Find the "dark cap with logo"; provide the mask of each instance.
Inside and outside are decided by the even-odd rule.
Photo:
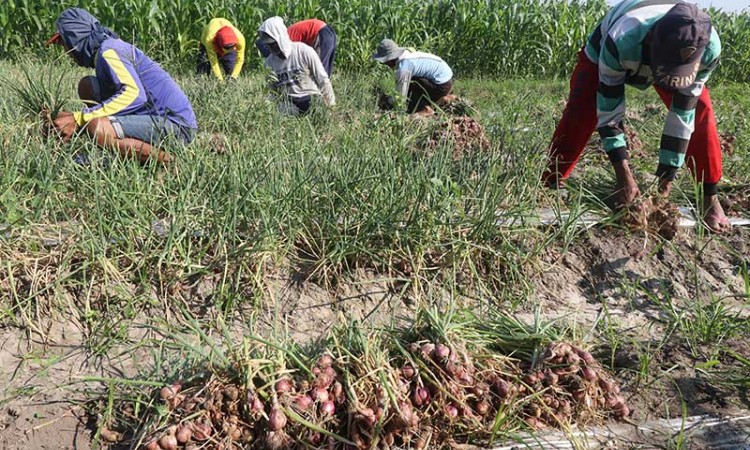
[[[685,89],[694,83],[703,54],[710,40],[712,28],[710,17],[696,5],[682,2],[677,4],[663,17],[656,22],[652,30],[651,49],[651,63],[656,84],[667,89]]]

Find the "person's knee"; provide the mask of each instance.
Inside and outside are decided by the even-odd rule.
[[[95,118],[87,122],[84,126],[84,128],[87,134],[95,138],[100,145],[104,145],[107,140],[118,139],[111,122],[106,116],[101,118]]]
[[[101,97],[100,88],[98,80],[95,76],[86,76],[79,81],[78,86],[78,94],[79,98],[85,102],[98,103],[101,101]]]

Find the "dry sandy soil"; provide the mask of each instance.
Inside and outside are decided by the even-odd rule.
[[[681,415],[681,399],[685,401],[688,414],[737,415],[750,409],[749,393],[732,385],[713,382],[700,365],[712,349],[692,348],[679,338],[665,339],[670,323],[663,303],[671,298],[677,310],[686,306],[686,299],[705,298],[710,294],[726,298],[726,305],[742,317],[750,316],[750,307],[746,298],[748,287],[739,268],[750,263],[750,231],[736,228],[726,240],[735,252],[729,253],[725,245],[708,237],[699,240],[691,230],[683,230],[673,243],[662,245],[658,239],[626,234],[622,230],[593,228],[583,233],[570,248],[550,248],[534,268],[528,268],[536,293],[536,301],[523,305],[519,314],[529,318],[539,309],[547,319],[558,318],[562,323],[573,324],[581,337],[595,330],[596,338],[591,337],[601,361],[613,368],[632,404],[634,422]],[[76,321],[60,315],[47,321],[44,340],[31,330],[0,329],[0,379],[2,383],[0,419],[0,450],[31,449],[90,449],[94,418],[87,417],[82,406],[91,397],[86,391],[102,387],[94,382],[82,382],[83,376],[133,377],[149,362],[148,353],[125,347],[117,358],[95,355],[81,346],[86,334]],[[310,341],[324,334],[337,319],[381,323],[412,314],[414,306],[396,293],[392,284],[376,275],[364,271],[339,284],[334,295],[317,285],[281,276],[270,282],[277,308],[261,305],[260,321],[267,332],[284,324],[292,337],[300,341]],[[749,357],[750,336],[741,336],[724,343],[740,354]],[[148,331],[132,329],[129,342],[138,342],[148,337]],[[195,294],[211,290],[209,282],[192,288]],[[651,355],[646,376],[642,370],[645,355]],[[606,323],[614,336],[607,337]]]

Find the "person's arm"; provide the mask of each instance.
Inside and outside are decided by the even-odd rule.
[[[213,39],[212,37],[209,41],[204,43],[206,49],[207,57],[209,61],[211,68],[212,73],[215,77],[223,82],[224,78],[221,68],[219,64],[219,59],[214,47]]]
[[[703,70],[699,71],[693,84],[686,88],[678,90],[673,95],[672,102],[666,117],[661,138],[659,152],[659,164],[656,175],[664,180],[671,181],[675,179],[678,169],[684,165],[687,150],[694,128],[694,123],[697,104],[707,81],[713,71],[718,66],[721,47],[717,36],[714,32],[710,43],[702,59]]]
[[[131,110],[136,110],[147,101],[145,91],[141,83],[134,64],[133,58],[122,57],[113,49],[107,49],[97,62],[99,70],[107,71],[118,88],[114,95],[102,103],[75,113],[74,117],[77,125],[81,126],[92,119],[110,116],[120,113],[126,113]]]
[[[233,26],[233,30],[237,36],[238,41],[236,47],[236,52],[237,52],[235,65],[231,74],[231,77],[236,79],[240,74],[244,64],[246,44],[245,37],[237,28]]]
[[[399,96],[404,97],[408,96],[409,85],[411,81],[413,73],[410,69],[403,64],[399,64],[399,65],[395,72],[396,90]]]
[[[627,146],[623,123],[626,109],[625,96],[625,90],[626,72],[617,58],[617,49],[614,41],[608,35],[601,49],[598,63],[599,73],[599,84],[597,88],[597,129],[600,135],[603,148],[613,163],[627,158],[626,150]]]
[[[332,106],[336,104],[335,96],[329,77],[318,56],[310,46],[306,47],[305,55],[312,79],[315,81],[322,95],[324,103],[329,106]]]

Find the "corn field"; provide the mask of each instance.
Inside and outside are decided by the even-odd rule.
[[[564,75],[572,69],[575,53],[582,45],[586,36],[609,8],[603,0],[580,1],[554,0],[347,0],[257,0],[253,2],[234,0],[213,0],[196,2],[188,0],[104,0],[74,1],[12,0],[0,3],[0,57],[13,58],[30,50],[41,51],[45,37],[53,33],[55,17],[66,7],[80,6],[88,9],[103,22],[162,62],[192,64],[202,26],[212,17],[225,17],[233,21],[252,42],[259,24],[269,16],[280,15],[289,23],[311,17],[321,18],[333,26],[341,39],[337,64],[346,70],[355,71],[372,67],[369,57],[380,38],[391,37],[402,45],[418,47],[442,55],[461,75],[487,76],[542,77]],[[735,15],[712,10],[724,44],[724,65],[717,76],[731,80],[748,80],[750,71],[750,11]]]

